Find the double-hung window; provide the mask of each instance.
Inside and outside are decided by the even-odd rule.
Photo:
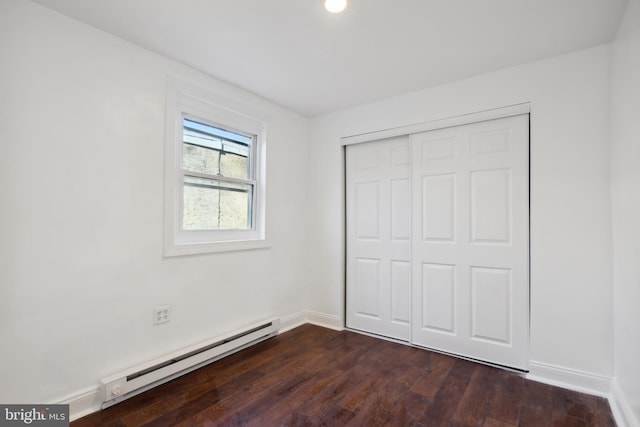
[[[266,246],[264,224],[264,153],[265,123],[240,111],[243,106],[223,104],[215,96],[170,80],[167,95],[167,137],[165,155],[165,252],[166,256],[248,249]]]

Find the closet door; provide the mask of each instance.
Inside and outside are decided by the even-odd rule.
[[[412,340],[414,344],[511,367],[526,369],[528,337],[529,299],[528,263],[529,195],[529,115],[511,117],[411,135],[412,161]]]
[[[410,341],[411,299],[411,269],[410,265],[411,237],[411,198],[409,136],[347,146],[346,151],[347,233],[347,290],[346,301],[347,327],[402,340]]]

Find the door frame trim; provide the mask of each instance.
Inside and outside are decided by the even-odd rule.
[[[469,124],[479,122],[531,113],[531,107],[530,103],[523,103],[514,105],[472,113],[425,122],[355,135],[343,137],[341,139],[341,145],[345,146],[412,134],[433,130]]]

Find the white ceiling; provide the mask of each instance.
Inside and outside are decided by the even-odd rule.
[[[310,117],[518,64],[610,42],[614,37],[627,0],[349,0],[347,11],[336,16],[323,9],[323,0],[34,0],[50,8],[184,63]]]

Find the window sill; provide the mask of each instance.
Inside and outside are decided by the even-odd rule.
[[[213,253],[218,253],[231,252],[269,248],[271,244],[265,239],[258,239],[256,240],[228,241],[197,243],[171,244],[165,245],[164,252],[164,257],[172,257],[193,255]]]

